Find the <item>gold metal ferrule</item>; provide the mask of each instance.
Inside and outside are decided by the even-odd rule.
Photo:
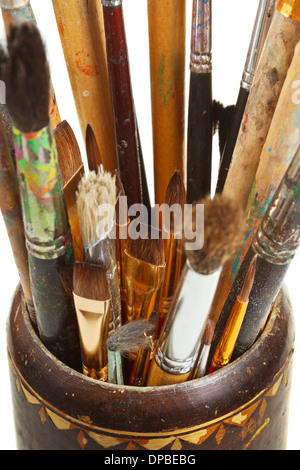
[[[299,0],[279,0],[277,8],[280,13],[284,16],[290,19],[295,21],[300,22],[300,4]]]

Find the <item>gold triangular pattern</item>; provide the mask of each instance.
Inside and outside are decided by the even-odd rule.
[[[164,438],[152,439],[148,441],[148,442],[144,444],[144,447],[149,450],[159,450],[171,443],[174,442],[175,438],[176,437],[167,437],[169,438]]]
[[[137,450],[137,447],[135,446],[133,441],[131,440],[130,440],[125,450]]]
[[[255,403],[250,407],[235,415],[229,419],[223,422],[232,425],[240,426],[244,426],[245,424],[249,419],[252,415],[260,403],[260,401],[259,401]]]
[[[39,412],[39,414],[42,424],[46,424],[45,423],[47,419],[46,412],[44,407],[42,407]]]
[[[175,451],[180,450],[182,449],[182,445],[179,438],[176,438],[170,450],[171,450]]]
[[[263,399],[259,410],[259,415],[260,419],[262,419],[265,413],[265,411],[267,407],[267,402],[264,397]]]
[[[53,423],[58,429],[63,430],[69,430],[70,428],[70,424],[68,421],[61,417],[57,415],[48,409],[46,409],[46,411]]]
[[[21,381],[20,383],[21,387],[27,401],[27,402],[31,404],[40,405],[40,402],[31,394],[26,390]]]
[[[198,441],[203,441],[207,438],[208,430],[206,429],[202,429],[202,430],[186,435],[181,436],[180,438],[185,441],[195,444],[197,444],[200,442]]]
[[[277,394],[279,388],[281,384],[283,377],[283,373],[278,380],[266,394],[265,396],[271,397],[275,397]]]
[[[116,446],[124,442],[127,439],[120,439],[115,437],[103,435],[88,431],[87,434],[94,440],[103,447],[106,448]]]

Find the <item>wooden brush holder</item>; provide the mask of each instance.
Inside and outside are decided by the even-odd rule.
[[[206,377],[175,386],[144,388],[124,387],[98,382],[72,370],[54,358],[41,343],[34,331],[21,300],[20,289],[16,290],[7,326],[8,352],[11,374],[11,385],[18,450],[144,450],[148,451],[215,450],[285,450],[288,421],[288,410],[292,373],[292,365],[295,331],[292,311],[288,295],[285,289],[281,292],[271,313],[264,331],[253,347],[243,356],[225,368]]]

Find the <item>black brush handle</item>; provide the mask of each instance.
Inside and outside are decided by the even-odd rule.
[[[222,155],[218,178],[216,189],[216,194],[221,194],[223,191],[227,176],[230,166],[241,124],[249,95],[249,91],[240,86],[240,89],[233,119],[229,135]]]
[[[212,145],[213,124],[212,101],[212,73],[199,74],[192,71],[190,75],[190,90],[188,116],[188,138],[187,161],[187,202],[191,204],[210,194],[211,188]]]

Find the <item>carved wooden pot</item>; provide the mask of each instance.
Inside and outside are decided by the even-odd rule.
[[[279,450],[285,449],[288,419],[288,412],[294,339],[294,321],[289,299],[285,289],[279,296],[263,334],[253,347],[242,357],[222,370],[200,379],[174,386],[147,388],[122,387],[96,381],[70,369],[56,359],[44,348],[31,326],[30,321],[22,305],[19,289],[14,298],[7,326],[8,334],[8,352],[11,371],[11,385],[18,450],[73,450],[77,449],[92,450],[177,450]]]

